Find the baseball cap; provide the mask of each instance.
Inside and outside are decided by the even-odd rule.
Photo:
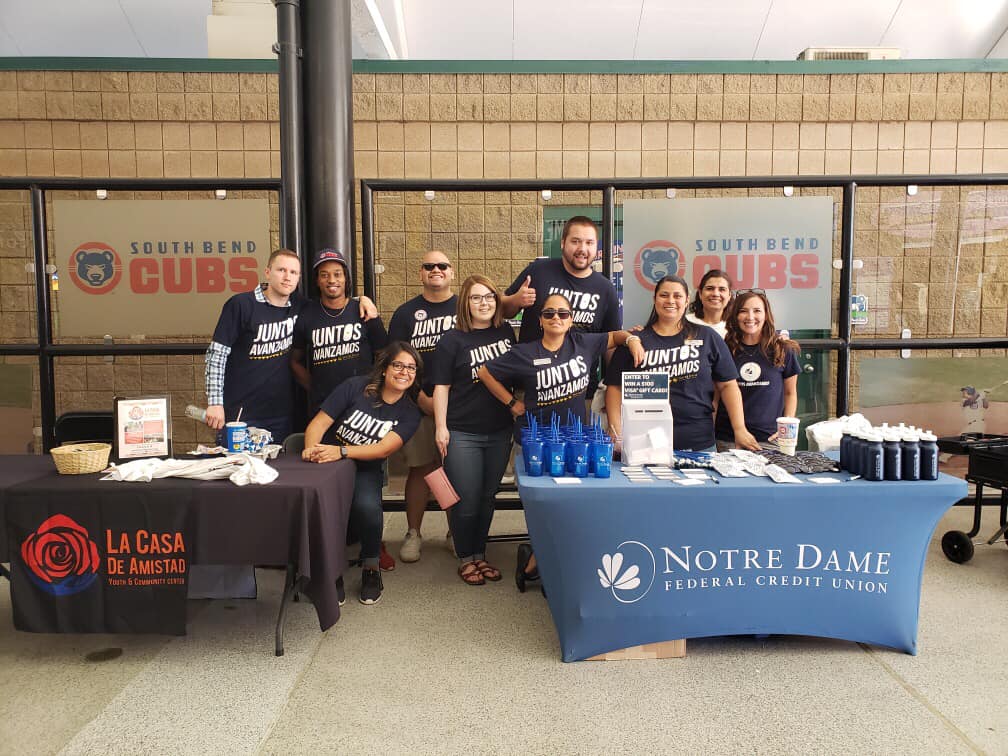
[[[331,248],[323,248],[319,252],[313,265],[313,269],[317,269],[321,264],[332,261],[340,263],[344,268],[345,276],[349,285],[351,278],[350,266],[345,256],[341,251]]]

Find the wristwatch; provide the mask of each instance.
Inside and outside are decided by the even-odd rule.
[[[508,409],[510,409],[514,407],[518,400],[516,396],[512,396],[510,400],[507,404]]]
[[[344,459],[348,458],[348,451],[346,446],[341,445],[339,448],[340,449],[341,459]]]

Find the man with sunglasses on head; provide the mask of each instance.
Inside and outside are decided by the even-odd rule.
[[[451,263],[443,251],[433,250],[423,256],[420,266],[422,293],[398,307],[390,320],[388,332],[390,341],[403,341],[409,343],[422,357],[424,381],[416,403],[424,414],[419,427],[411,439],[403,446],[402,453],[409,468],[405,488],[405,498],[408,529],[399,554],[403,562],[419,561],[422,542],[420,530],[430,493],[424,477],[440,465],[440,456],[436,445],[433,418],[433,386],[429,383],[436,346],[442,335],[456,325],[457,297],[450,291],[454,273]]]

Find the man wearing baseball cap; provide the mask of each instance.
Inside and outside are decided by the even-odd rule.
[[[347,378],[369,373],[375,354],[387,344],[388,336],[380,317],[367,317],[368,298],[352,297],[352,274],[344,252],[327,247],[317,254],[313,267],[320,298],[306,303],[295,327],[291,366],[297,380],[309,393],[309,417],[313,417],[324,399]]]

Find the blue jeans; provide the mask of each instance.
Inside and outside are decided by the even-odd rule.
[[[447,456],[444,461],[445,472],[460,497],[460,501],[448,511],[456,553],[462,562],[485,558],[486,542],[494,511],[494,497],[508,462],[511,448],[511,428],[506,428],[489,434],[477,434],[451,430]]]
[[[360,555],[363,567],[378,569],[380,545],[383,527],[382,489],[384,476],[383,465],[376,467],[365,467],[357,465],[350,519],[350,526],[360,540],[361,546]]]

